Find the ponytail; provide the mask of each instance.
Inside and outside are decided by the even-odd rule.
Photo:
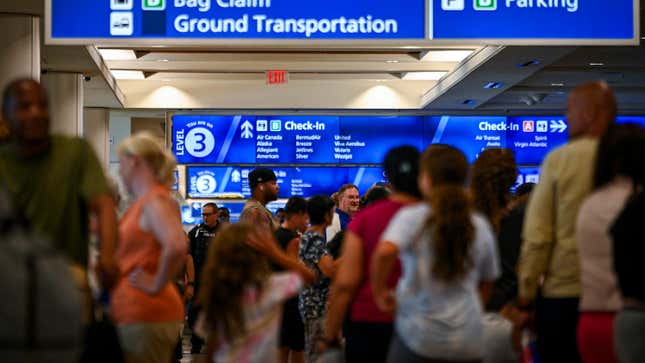
[[[463,278],[473,265],[472,258],[469,253],[475,234],[475,230],[471,218],[472,206],[470,198],[462,186],[452,185],[445,185],[434,188],[430,202],[433,212],[425,228],[432,227],[432,248],[434,252],[434,260],[432,266],[432,273],[439,279],[445,281],[451,281]]]
[[[431,145],[424,151],[421,161],[421,173],[426,175],[431,181],[431,190],[426,197],[432,211],[421,231],[432,230],[431,247],[434,257],[431,270],[434,276],[442,281],[449,282],[463,278],[474,265],[470,252],[475,234],[475,228],[471,220],[472,206],[472,201],[465,188],[465,184],[468,173],[468,162],[465,156],[460,150],[448,145]]]

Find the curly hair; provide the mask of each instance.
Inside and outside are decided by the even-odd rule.
[[[245,323],[243,307],[243,299],[244,291],[249,288],[255,288],[261,291],[271,272],[268,258],[248,246],[245,242],[254,227],[246,224],[230,224],[220,231],[210,246],[206,263],[201,274],[201,284],[197,304],[202,307],[205,314],[207,326],[211,333],[221,333],[223,339],[232,340],[245,334]]]
[[[485,215],[489,220],[495,232],[499,233],[500,225],[503,214],[505,208],[511,200],[511,193],[510,188],[516,183],[518,172],[517,167],[513,153],[510,149],[498,148],[491,148],[483,151],[474,163],[471,172],[471,183],[470,187],[474,201],[475,209]]]
[[[465,188],[469,165],[465,155],[459,150],[451,146],[434,144],[428,147],[421,157],[420,172],[430,177],[432,192],[430,196],[426,196],[433,211],[427,219],[421,232],[432,231],[432,243],[431,247],[434,252],[434,260],[432,266],[432,272],[438,279],[449,282],[463,278],[474,265],[470,252],[475,234],[475,228],[471,219],[471,200]]]

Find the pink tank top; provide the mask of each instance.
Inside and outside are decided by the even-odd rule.
[[[156,186],[132,205],[121,219],[118,229],[118,244],[115,256],[122,273],[121,278],[112,292],[111,303],[112,316],[116,323],[123,324],[176,321],[183,320],[184,314],[184,309],[182,301],[174,284],[168,282],[157,295],[151,295],[131,285],[128,280],[128,275],[139,266],[151,274],[155,274],[158,268],[161,251],[161,246],[152,233],[142,230],[139,224],[144,205],[153,197],[160,196],[170,199],[169,190],[162,186]]]

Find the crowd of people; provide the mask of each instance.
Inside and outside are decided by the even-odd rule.
[[[457,147],[435,144],[422,151],[408,145],[390,149],[382,163],[388,184],[375,186],[361,196],[356,185],[342,185],[334,196],[291,197],[276,216],[266,206],[278,198],[277,176],[268,168],[257,168],[248,175],[252,196],[245,204],[238,223],[229,223],[230,211],[209,202],[202,207],[203,223],[184,233],[178,206],[169,190],[176,161],[151,135],[135,134],[118,146],[121,181],[133,201],[117,221],[115,194],[90,146],[83,139],[50,135],[47,96],[36,81],[20,80],[11,83],[3,93],[2,114],[10,126],[11,140],[0,148],[0,213],[3,238],[15,238],[17,227],[43,235],[70,268],[48,276],[52,284],[59,275],[73,284],[67,299],[79,303],[60,314],[77,311],[84,334],[68,334],[65,342],[33,329],[55,312],[54,299],[45,311],[39,299],[40,280],[39,244],[34,242],[28,254],[10,244],[0,251],[2,259],[24,257],[24,267],[11,272],[26,288],[9,292],[0,310],[14,342],[0,346],[0,355],[8,361],[95,362],[176,362],[182,357],[181,336],[185,322],[190,327],[192,352],[215,362],[397,362],[486,363],[536,362],[645,363],[645,290],[639,277],[643,270],[639,260],[645,246],[636,229],[645,214],[645,129],[639,126],[615,124],[617,106],[612,90],[603,82],[586,83],[572,90],[567,107],[570,142],[550,153],[542,165],[540,183],[516,185],[518,170],[512,151],[497,147],[482,151],[472,165]],[[117,338],[111,352],[120,351],[122,360],[96,353],[97,309],[112,320]],[[95,272],[88,261],[90,215],[99,248]],[[101,292],[92,294],[87,276],[96,273]],[[10,303],[26,292],[25,312]],[[100,344],[107,344],[105,319]],[[25,334],[15,333],[24,324]]]

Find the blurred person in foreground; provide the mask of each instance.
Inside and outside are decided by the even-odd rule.
[[[116,222],[115,203],[111,196],[111,190],[95,152],[86,140],[76,137],[51,135],[49,107],[46,91],[36,80],[20,79],[10,83],[3,92],[2,115],[10,129],[10,140],[0,147],[0,182],[7,190],[15,210],[20,211],[32,228],[50,241],[54,247],[68,256],[75,280],[85,299],[85,319],[89,320],[91,297],[87,276],[90,237],[89,228],[89,213],[93,213],[96,219],[99,242],[99,253],[98,264],[100,280],[104,288],[108,289],[112,287],[119,275],[119,269],[113,257],[116,238]]]
[[[228,225],[219,233],[208,252],[208,257],[203,276],[202,288],[198,296],[198,303],[203,307],[196,329],[208,342],[207,361],[222,363],[275,363],[279,362],[278,345],[278,337],[283,304],[286,300],[297,295],[304,285],[310,283],[315,279],[313,273],[296,259],[288,255],[280,248],[268,229],[241,223]],[[283,267],[283,272],[272,272],[270,263]]]
[[[482,306],[486,301],[495,280],[499,275],[499,266],[495,238],[489,222],[473,210],[471,200],[465,185],[468,174],[468,163],[464,154],[456,148],[445,145],[430,145],[421,156],[419,176],[419,188],[426,202],[404,207],[396,214],[383,234],[371,261],[371,279],[373,292],[378,308],[385,313],[395,313],[394,332],[387,359],[388,363],[409,362],[481,362],[484,355],[484,338],[482,320]],[[386,283],[399,255],[404,272],[396,288],[396,296]]]
[[[642,160],[645,155],[645,129],[636,125],[616,125],[601,138],[597,152],[594,176],[593,193],[583,202],[578,215],[576,227],[576,236],[580,266],[581,293],[579,322],[577,334],[579,351],[582,359],[585,363],[618,363],[614,348],[614,320],[616,313],[622,309],[623,303],[614,268],[614,256],[610,228],[630,197],[634,195],[645,172],[645,165]],[[621,264],[616,264],[616,268],[622,268]],[[630,336],[626,341],[634,339]]]
[[[186,259],[188,242],[181,223],[180,209],[172,197],[169,188],[174,179],[173,172],[176,164],[173,156],[161,147],[153,137],[147,134],[136,134],[125,140],[118,148],[120,165],[119,172],[126,188],[135,198],[134,202],[125,213],[119,223],[119,243],[115,255],[123,275],[112,292],[111,312],[117,325],[127,363],[160,362],[169,362],[184,320],[184,306],[173,280],[180,272]]]
[[[342,255],[343,259],[331,287],[329,308],[325,321],[325,333],[323,345],[332,346],[340,334],[341,326],[347,314],[348,322],[345,337],[345,354],[347,362],[385,362],[392,334],[394,317],[390,314],[381,312],[375,304],[370,281],[370,260],[383,232],[396,212],[405,206],[419,201],[421,197],[417,183],[420,152],[412,146],[402,146],[390,150],[384,159],[384,169],[392,190],[392,194],[367,206],[350,223],[346,232]],[[401,274],[401,267],[398,260],[387,280],[387,287],[393,290]]]
[[[575,363],[580,361],[576,341],[576,331],[578,323],[578,310],[580,291],[580,270],[575,235],[575,224],[579,209],[585,197],[591,192],[595,157],[599,139],[615,121],[617,106],[613,92],[605,82],[592,82],[576,87],[570,95],[567,104],[567,116],[570,140],[567,144],[549,153],[542,165],[540,181],[534,190],[527,207],[523,231],[523,240],[518,267],[519,303],[527,308],[535,304],[538,351],[542,361],[546,363],[559,362]]]
[[[642,260],[645,255],[645,244],[642,237],[643,219],[645,215],[645,173],[642,157],[645,153],[645,140],[642,140],[642,130],[640,140],[636,142],[630,142],[630,149],[627,153],[631,164],[639,167],[631,170],[629,174],[632,179],[633,193],[611,227],[610,232],[613,239],[613,264],[622,298],[622,309],[617,313],[614,323],[614,340],[615,352],[621,363],[636,363],[645,361],[645,296],[645,285],[642,278],[645,274],[645,265]]]

